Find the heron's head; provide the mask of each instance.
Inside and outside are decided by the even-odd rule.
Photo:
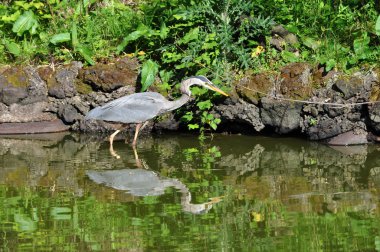
[[[194,76],[186,79],[182,82],[181,88],[181,92],[190,96],[191,94],[190,88],[192,85],[196,85],[201,86],[219,93],[223,95],[227,96],[229,95],[217,87],[208,79],[204,76]]]

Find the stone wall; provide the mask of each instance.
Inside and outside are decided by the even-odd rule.
[[[254,74],[248,74],[235,83],[231,83],[230,96],[214,106],[212,112],[223,121],[218,130],[234,133],[260,134],[268,133],[300,135],[311,140],[319,140],[338,145],[367,143],[379,139],[375,136],[380,133],[380,106],[378,102],[380,95],[379,77],[377,71],[360,72],[349,75],[332,71],[327,73],[306,63],[292,63],[277,72]],[[133,93],[137,90],[139,64],[136,60],[126,57],[107,64],[85,67],[78,61],[67,65],[34,67],[8,66],[0,68],[0,134],[53,132],[65,130],[107,132],[115,129],[115,125],[104,122],[84,121],[83,118],[90,109],[122,96]],[[170,114],[162,121],[153,124],[146,130],[178,130],[179,122]]]

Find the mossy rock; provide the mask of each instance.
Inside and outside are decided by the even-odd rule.
[[[270,93],[270,92],[273,87],[273,82],[272,78],[273,74],[267,73],[258,73],[260,74],[248,75],[240,80],[236,87],[236,91],[239,96],[244,100],[253,104],[257,105],[259,100],[263,97]]]
[[[370,96],[369,101],[380,101],[380,68],[375,68],[377,69],[373,69],[373,72],[376,76],[377,80],[375,84],[373,85],[372,86],[371,92]]]
[[[9,67],[3,70],[0,76],[0,102],[1,102],[7,105],[20,102],[28,97],[29,93],[28,87],[34,83],[30,80],[32,78],[30,69],[26,70],[27,69],[19,66]]]
[[[78,93],[83,94],[88,94],[94,91],[92,87],[91,86],[80,81],[76,81],[75,84],[76,89]]]
[[[138,64],[136,59],[127,58],[123,58],[113,62],[106,64],[97,64],[93,66],[89,66],[81,71],[80,75],[83,82],[89,85],[95,90],[100,90],[106,92],[111,92],[121,87],[131,85],[135,86],[137,81],[138,75]]]
[[[280,79],[278,79],[279,83],[279,90],[276,90],[276,92],[280,92],[283,95],[288,98],[297,99],[307,99],[311,96],[313,88],[313,70],[311,66],[307,63],[292,63],[282,68],[280,74]]]

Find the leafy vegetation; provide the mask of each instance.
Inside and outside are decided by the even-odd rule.
[[[326,71],[333,69],[345,70],[377,64],[379,57],[380,27],[379,4],[375,1],[361,1],[357,0],[341,1],[313,0],[298,1],[270,0],[245,1],[237,0],[171,0],[167,1],[153,0],[145,0],[130,2],[119,0],[78,0],[74,1],[62,0],[21,0],[19,1],[4,1],[0,6],[0,62],[4,64],[13,63],[29,64],[40,63],[59,63],[74,60],[80,60],[92,64],[125,54],[132,57],[138,57],[142,63],[141,78],[143,90],[147,89],[159,77],[162,83],[160,88],[170,93],[172,86],[168,83],[176,83],[186,76],[198,74],[207,75],[217,84],[233,83],[235,78],[247,70],[260,71],[278,68],[290,62],[306,61],[324,66]],[[208,112],[213,104],[206,101],[212,98],[204,94],[205,103],[196,103],[202,113],[196,117],[201,118],[201,123],[191,123],[195,115],[185,113],[183,120],[189,122],[189,128],[203,129],[207,127],[215,128],[218,121]],[[291,44],[282,42],[280,50],[272,45],[272,30],[275,25],[281,25],[288,31],[296,35],[298,39]]]

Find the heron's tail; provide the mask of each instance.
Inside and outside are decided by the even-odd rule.
[[[85,117],[84,120],[98,119],[100,118],[98,118],[100,114],[99,107],[95,108],[89,111]]]

